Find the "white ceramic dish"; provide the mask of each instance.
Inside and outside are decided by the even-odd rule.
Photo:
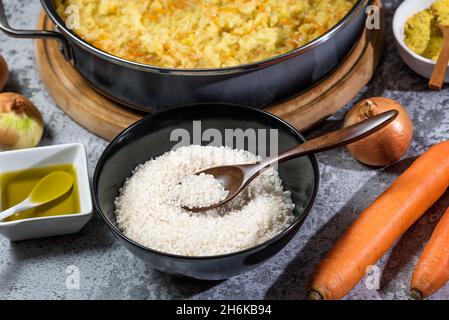
[[[82,144],[66,144],[61,145],[5,152],[0,152],[0,173],[8,172],[60,164],[73,164],[76,168],[78,183],[80,202],[80,212],[76,214],[46,217],[34,218],[8,222],[0,222],[0,234],[12,241],[17,241],[76,233],[88,222],[92,215],[92,204],[91,191],[88,176],[87,162],[85,149]]]
[[[431,77],[435,64],[435,62],[429,59],[423,57],[417,54],[407,47],[404,41],[404,29],[407,19],[413,15],[431,6],[435,0],[405,0],[396,10],[393,21],[393,31],[399,53],[404,62],[413,70],[420,75],[428,79]],[[446,74],[445,83],[449,83],[449,70]]]

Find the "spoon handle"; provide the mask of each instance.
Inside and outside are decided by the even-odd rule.
[[[1,212],[0,215],[0,222],[5,219],[17,213],[19,210],[18,206],[15,206]]]
[[[441,90],[445,79],[448,65],[449,57],[449,27],[445,26],[441,28],[443,33],[444,38],[443,45],[432,74],[431,78],[429,82],[429,88],[433,90]]]
[[[319,137],[308,141],[284,152],[276,157],[270,158],[265,161],[263,166],[265,167],[274,163],[278,162],[280,163],[301,156],[324,151],[346,145],[361,139],[373,133],[389,124],[398,116],[399,112],[396,110],[390,110],[368,119],[353,125],[325,135]]]
[[[33,208],[36,205],[32,205],[30,201],[27,199],[22,202],[4,211],[0,212],[0,222],[1,222],[5,219],[17,213]]]

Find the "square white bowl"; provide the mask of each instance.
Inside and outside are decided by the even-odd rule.
[[[435,64],[436,63],[432,60],[419,55],[413,51],[405,44],[404,37],[404,31],[406,22],[409,18],[417,13],[430,7],[436,0],[405,0],[396,10],[393,21],[393,30],[396,43],[399,53],[403,61],[413,70],[420,75],[430,80]],[[444,82],[449,84],[449,71],[448,69]]]
[[[7,222],[0,222],[0,234],[12,241],[18,241],[46,237],[56,236],[75,233],[81,230],[90,219],[92,215],[92,200],[88,174],[87,161],[85,149],[82,144],[66,144],[60,145],[20,150],[14,151],[0,152],[0,174],[15,171],[61,164],[72,164],[76,169],[80,203],[80,212],[75,214],[45,217],[40,217]],[[0,204],[0,209],[3,210],[1,203]]]

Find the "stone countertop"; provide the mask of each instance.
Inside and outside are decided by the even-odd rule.
[[[427,91],[426,80],[413,73],[401,60],[394,45],[391,28],[392,15],[400,1],[384,1],[387,17],[387,29],[386,48],[382,62],[373,79],[354,101],[363,97],[384,96],[399,100],[409,111],[415,125],[414,140],[404,160],[387,168],[372,170],[358,163],[343,148],[318,155],[321,173],[321,184],[316,203],[301,230],[286,248],[267,263],[250,272],[222,282],[205,282],[175,278],[154,270],[137,259],[116,241],[96,213],[86,227],[76,235],[14,243],[0,237],[0,299],[265,299],[305,299],[306,283],[313,269],[343,231],[369,203],[375,199],[411,162],[416,156],[435,143],[449,138],[449,100],[446,88],[440,92]],[[0,33],[0,52],[6,59],[11,70],[11,76],[6,90],[18,92],[30,98],[42,111],[47,128],[42,145],[79,142],[87,147],[91,175],[99,157],[107,142],[84,130],[58,109],[43,85],[36,68],[33,41],[12,39]],[[349,299],[408,299],[407,288],[413,267],[425,242],[445,208],[449,206],[449,193],[421,218],[377,264],[381,271],[381,286],[380,290],[370,289],[365,278],[348,296]],[[6,0],[5,5],[13,26],[23,28],[34,28],[40,8],[39,0]],[[307,133],[309,137],[338,128],[348,106],[317,129]],[[68,289],[66,283],[72,265],[80,269],[80,289]],[[433,296],[433,300],[449,298],[449,285]]]

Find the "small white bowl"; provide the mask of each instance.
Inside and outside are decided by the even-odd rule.
[[[404,30],[406,21],[415,14],[430,7],[436,0],[406,0],[396,10],[393,21],[393,31],[399,53],[404,62],[413,70],[420,75],[430,80],[435,64],[434,61],[421,56],[409,49],[404,40]],[[445,79],[445,83],[449,83],[449,71],[447,71]]]
[[[89,221],[92,215],[92,203],[91,192],[88,175],[87,162],[85,149],[82,144],[66,144],[62,145],[36,148],[14,151],[0,152],[0,174],[2,173],[54,165],[67,164],[72,164],[76,169],[80,203],[80,212],[75,214],[56,216],[32,218],[8,222],[0,222],[0,234],[12,241],[18,241],[46,237],[76,233]]]

